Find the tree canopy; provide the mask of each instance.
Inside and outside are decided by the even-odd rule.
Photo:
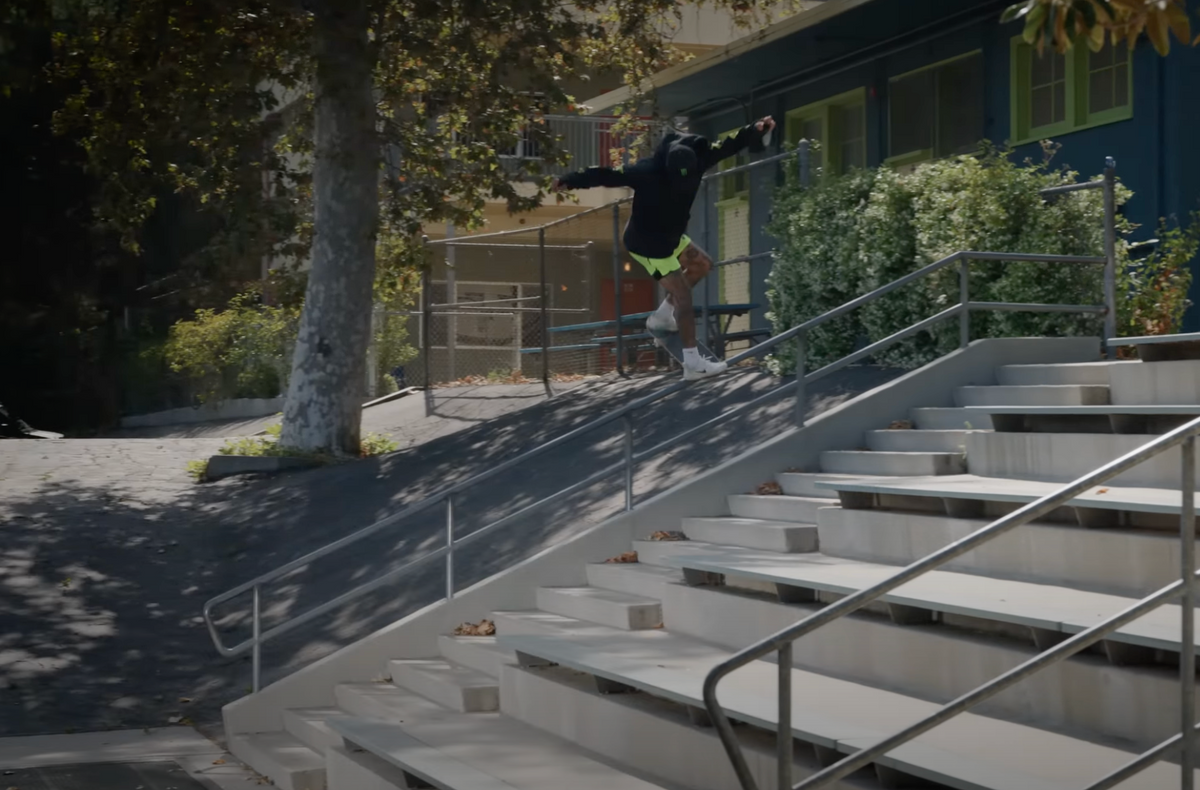
[[[1186,0],[1024,0],[1009,7],[1002,17],[1005,22],[1023,18],[1025,23],[1024,36],[1026,42],[1037,47],[1039,52],[1049,45],[1064,54],[1078,41],[1084,42],[1094,51],[1099,51],[1108,36],[1114,43],[1125,41],[1131,48],[1144,33],[1160,55],[1168,55],[1172,36],[1186,45],[1195,45],[1200,39],[1193,39]]]

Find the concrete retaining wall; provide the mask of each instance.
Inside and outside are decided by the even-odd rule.
[[[273,415],[282,411],[284,406],[284,397],[265,399],[233,399],[208,404],[198,407],[184,407],[141,415],[123,417],[120,422],[122,428],[154,427],[224,420],[249,419]]]

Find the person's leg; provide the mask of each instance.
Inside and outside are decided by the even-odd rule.
[[[689,286],[693,287],[703,280],[713,268],[713,264],[709,256],[697,246],[685,235],[682,239],[675,255],[672,260],[677,261]],[[669,289],[668,294],[657,311],[657,321],[675,325],[679,319],[678,303],[674,301]]]
[[[692,285],[681,268],[662,277],[659,281],[668,293],[668,298],[674,311],[683,348],[696,348],[696,334],[694,314],[692,303]]]

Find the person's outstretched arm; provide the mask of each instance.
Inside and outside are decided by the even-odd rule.
[[[771,116],[767,116],[743,128],[735,135],[726,138],[711,147],[701,162],[702,170],[706,171],[724,159],[735,156],[748,147],[761,150],[763,138],[774,129],[776,124]]]
[[[593,167],[560,176],[555,185],[556,190],[569,189],[585,189],[599,187],[623,187],[636,188],[641,181],[648,176],[652,168],[652,162],[643,160],[626,167],[615,168],[603,167]]]

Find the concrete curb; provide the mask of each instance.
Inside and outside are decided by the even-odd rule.
[[[295,457],[261,456],[244,456],[219,454],[210,456],[204,478],[209,481],[240,474],[273,473],[291,469],[305,469],[320,466],[320,461]]]

